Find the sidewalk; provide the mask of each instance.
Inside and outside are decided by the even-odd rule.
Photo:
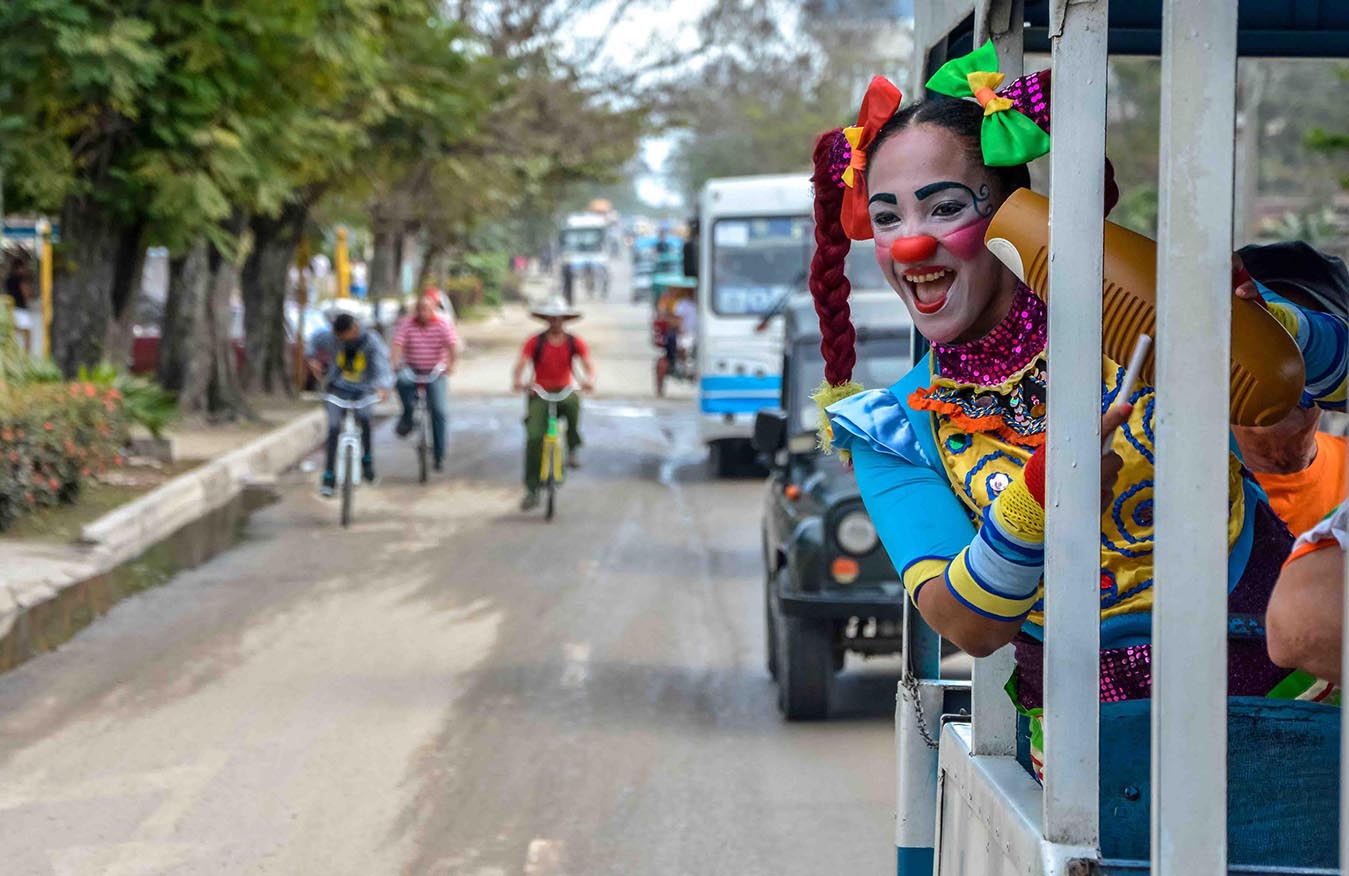
[[[197,564],[232,542],[235,522],[246,512],[241,499],[247,486],[266,483],[318,446],[326,423],[322,409],[315,404],[283,399],[259,404],[260,421],[216,426],[189,423],[170,432],[176,463],[166,471],[182,470],[180,463],[193,460],[199,464],[178,475],[157,474],[154,467],[131,469],[143,476],[119,478],[125,483],[159,484],[137,496],[129,489],[129,500],[83,526],[61,526],[44,535],[0,538],[0,672],[36,654],[57,647],[124,596],[165,579],[178,569]],[[171,545],[177,533],[196,529],[190,544]],[[80,520],[78,503],[68,510]]]

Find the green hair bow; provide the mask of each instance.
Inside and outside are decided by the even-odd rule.
[[[996,91],[1006,77],[998,71],[997,53],[991,40],[969,54],[949,61],[936,71],[926,84],[928,90],[951,97],[976,100],[984,109],[980,140],[984,163],[989,166],[1013,166],[1025,163],[1049,153],[1051,137],[1030,118],[1018,110],[1011,99],[999,96]]]

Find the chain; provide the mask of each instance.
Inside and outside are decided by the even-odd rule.
[[[905,698],[911,702],[915,716],[916,724],[920,736],[928,748],[932,750],[937,750],[939,745],[932,735],[924,710],[917,680],[913,674],[906,666],[901,681],[901,685],[905,693]]]

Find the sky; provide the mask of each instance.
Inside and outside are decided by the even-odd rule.
[[[673,0],[665,8],[645,6],[629,13],[613,30],[604,62],[625,68],[642,63],[641,54],[655,36],[665,43],[692,50],[700,44],[694,25],[712,5],[714,0]],[[674,144],[669,136],[646,137],[641,146],[642,161],[653,171],[638,177],[636,187],[638,195],[654,207],[679,208],[683,203],[682,195],[666,180],[663,169]],[[620,0],[609,0],[577,23],[577,34],[583,38],[600,36]]]

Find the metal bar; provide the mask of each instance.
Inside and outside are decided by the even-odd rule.
[[[1009,644],[989,656],[975,661],[972,680],[972,754],[991,756],[1016,756],[1016,711],[1004,688],[1015,666],[1014,650]]]
[[[1228,458],[1230,267],[1233,195],[1237,9],[1229,0],[1167,0],[1163,10],[1157,318],[1157,438],[1153,644],[1151,863],[1156,876],[1215,876],[1226,873]]]
[[[994,42],[999,61],[999,69],[1009,82],[1023,74],[1024,31],[1024,0],[979,0],[975,13],[975,30],[974,41],[977,46],[990,39]]]
[[[896,693],[895,729],[896,749],[896,825],[897,871],[900,876],[915,876],[926,868],[925,876],[931,872],[932,851],[936,836],[938,752],[929,746],[923,736],[924,730],[933,737],[938,736],[943,697],[939,686],[918,685],[926,728],[920,728],[917,706],[901,681]],[[905,595],[902,625],[902,658],[905,672],[920,680],[940,679],[940,638],[925,622],[909,598]]]
[[[1050,286],[1049,333],[1049,409],[1046,536],[1045,747],[1044,832],[1049,843],[1092,848],[1098,846],[1099,630],[1101,334],[1084,328],[1102,325],[1102,300],[1103,246],[1107,2],[1100,0],[1065,4],[1053,41],[1054,86],[1051,96],[1055,143],[1051,153]]]

